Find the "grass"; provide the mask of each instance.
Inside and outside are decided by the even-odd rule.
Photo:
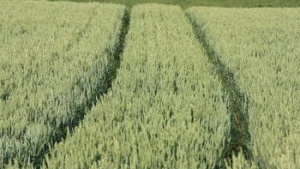
[[[179,5],[184,8],[185,8],[193,6],[210,6],[231,7],[300,7],[300,1],[298,0],[70,0],[68,1],[79,2],[90,2],[88,1],[98,2],[115,3],[124,4],[130,7],[137,4],[148,3],[154,3],[173,4]],[[60,0],[49,0],[52,1],[62,1]]]

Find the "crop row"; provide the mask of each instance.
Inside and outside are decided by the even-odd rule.
[[[124,6],[95,3],[81,4],[61,2],[59,3],[19,1],[4,1],[0,3],[5,7],[1,10],[0,19],[1,23],[0,32],[0,69],[0,105],[1,109],[0,124],[0,168],[10,162],[23,166],[40,163],[49,146],[62,137],[66,127],[75,123],[95,96],[96,91],[101,93],[106,90],[111,65],[114,61],[113,54],[118,43],[125,8]]]
[[[230,127],[229,117],[219,82],[208,59],[194,35],[193,30],[184,13],[178,6],[170,6],[149,4],[134,6],[131,12],[131,19],[121,64],[117,77],[113,83],[111,91],[102,97],[95,107],[86,115],[84,120],[75,130],[74,135],[68,135],[66,140],[56,145],[44,166],[50,168],[213,168],[218,165]]]
[[[278,9],[239,9],[207,8],[195,7],[187,10],[188,15],[192,18],[192,22],[196,23],[199,34],[205,34],[204,39],[215,52],[223,63],[234,73],[237,83],[241,91],[247,94],[249,102],[248,107],[248,112],[244,115],[249,117],[249,131],[251,135],[250,148],[253,154],[253,160],[256,164],[252,165],[253,168],[284,168],[295,169],[300,167],[300,142],[298,138],[300,137],[300,118],[299,114],[300,106],[300,85],[299,81],[300,67],[299,53],[300,35],[300,13],[299,9],[290,9],[286,8]]]

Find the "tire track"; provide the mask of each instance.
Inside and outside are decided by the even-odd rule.
[[[125,38],[127,34],[129,28],[130,16],[130,10],[126,9],[122,20],[122,24],[119,39],[114,48],[114,50],[107,49],[106,51],[111,58],[108,64],[106,73],[102,79],[99,79],[99,83],[97,88],[92,97],[86,103],[79,106],[76,111],[76,115],[72,120],[67,122],[60,125],[58,130],[53,133],[52,134],[50,143],[44,146],[41,152],[39,157],[36,157],[33,163],[34,168],[40,168],[45,160],[46,155],[50,155],[51,157],[50,151],[54,144],[61,142],[67,137],[67,133],[69,132],[72,134],[75,127],[79,125],[84,118],[85,114],[91,109],[93,105],[95,105],[99,96],[106,94],[111,87],[113,82],[117,75],[117,71],[120,67],[121,57],[125,44]],[[81,36],[80,34],[77,39],[79,41]],[[103,81],[105,81],[105,86],[103,86]],[[88,23],[85,27],[87,27]]]
[[[221,56],[210,45],[207,38],[202,26],[197,24],[193,22],[192,18],[187,13],[186,15],[193,27],[195,34],[199,41],[202,45],[205,51],[208,56],[210,61],[214,66],[216,70],[218,76],[222,84],[223,97],[228,99],[227,105],[227,110],[230,115],[231,122],[230,135],[226,138],[225,147],[220,158],[216,162],[215,169],[221,169],[225,168],[225,160],[231,167],[232,163],[232,156],[237,155],[240,150],[243,152],[245,159],[250,161],[253,160],[253,155],[249,147],[251,140],[251,136],[249,130],[249,120],[248,105],[249,103],[247,95],[243,93],[237,84],[234,77],[234,73],[220,60]]]

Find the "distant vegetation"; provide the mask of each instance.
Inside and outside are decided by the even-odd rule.
[[[120,3],[131,7],[132,6],[137,4],[148,3],[155,3],[172,4],[179,5],[184,8],[190,7],[193,6],[211,6],[232,7],[299,7],[300,5],[300,1],[298,0],[72,0],[70,1],[79,2],[87,2],[92,1],[97,2],[118,3]],[[58,1],[56,0],[49,0],[52,1]]]

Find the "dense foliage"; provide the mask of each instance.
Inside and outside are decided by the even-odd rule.
[[[237,169],[246,168],[283,168],[296,169],[300,164],[300,118],[299,114],[300,90],[300,61],[298,57],[300,53],[300,10],[296,8],[257,8],[249,9],[205,7],[193,7],[184,11],[178,6],[169,5],[147,4],[134,6],[130,12],[125,6],[113,4],[7,0],[1,2],[0,19],[0,168],[169,168],[227,168]],[[239,155],[234,153],[241,148]]]

